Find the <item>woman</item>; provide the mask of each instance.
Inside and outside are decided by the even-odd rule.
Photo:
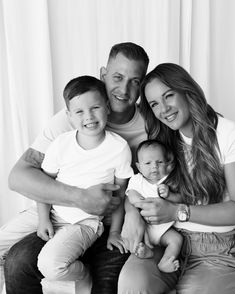
[[[180,275],[176,288],[178,294],[194,294],[198,293],[205,294],[230,294],[235,293],[235,160],[235,124],[216,113],[206,100],[203,92],[200,87],[186,71],[178,65],[170,63],[165,63],[159,65],[147,75],[142,85],[141,96],[141,109],[146,122],[146,126],[149,138],[156,138],[160,140],[175,152],[181,176],[179,188],[184,204],[175,204],[163,199],[152,199],[142,200],[138,205],[145,220],[153,224],[176,221],[175,227],[184,237]],[[161,277],[154,267],[154,262],[150,267],[148,259],[140,264],[132,254],[123,269],[120,278],[120,293],[165,293],[167,288],[160,285],[162,280],[171,287],[173,280]],[[129,243],[130,247],[135,246],[137,238],[142,238],[141,234],[143,224],[138,218],[136,212],[132,208],[127,210],[127,218],[129,213],[134,220],[131,225],[138,223],[139,227],[135,230],[140,234]],[[124,275],[128,277],[129,281],[127,287],[123,287]],[[135,269],[135,274],[131,275],[130,268],[134,263]],[[124,227],[124,238],[126,232]]]

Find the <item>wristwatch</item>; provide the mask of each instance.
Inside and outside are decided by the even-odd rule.
[[[180,222],[185,222],[189,221],[190,217],[190,209],[189,205],[184,204],[180,204],[177,211],[177,220]]]

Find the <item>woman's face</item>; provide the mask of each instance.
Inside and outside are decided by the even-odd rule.
[[[178,93],[171,89],[159,80],[156,78],[150,82],[146,85],[145,90],[145,95],[148,102],[156,118],[173,130],[177,130],[181,131],[184,135],[188,137],[192,137],[192,126],[189,108],[187,100],[183,95]]]

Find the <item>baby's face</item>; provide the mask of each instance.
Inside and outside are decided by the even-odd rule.
[[[139,154],[138,155],[138,161],[137,166],[140,172],[149,182],[153,184],[156,183],[162,178],[167,175],[167,165],[165,159],[164,153],[161,147],[159,146],[149,146],[140,150]]]

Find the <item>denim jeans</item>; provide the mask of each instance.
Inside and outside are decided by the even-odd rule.
[[[5,265],[5,281],[7,294],[42,294],[42,288],[40,282],[43,277],[37,267],[37,257],[45,243],[44,241],[37,237],[36,233],[34,233],[29,235],[20,241],[11,248],[6,258]],[[96,241],[85,253],[80,259],[82,261],[87,265],[91,273],[93,283],[91,293],[94,294],[113,294],[117,293],[117,284],[120,271],[125,262],[129,256],[129,254],[122,254],[116,248],[111,251],[107,249],[107,239],[109,231],[109,226],[104,226],[104,233]]]

